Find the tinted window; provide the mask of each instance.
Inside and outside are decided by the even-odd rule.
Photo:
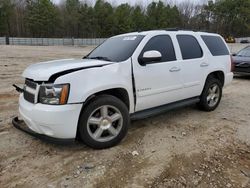
[[[180,47],[183,59],[188,59],[201,58],[203,55],[203,53],[201,48],[198,42],[195,37],[194,37],[190,35],[177,35],[177,39]]]
[[[109,60],[115,62],[119,62],[127,60],[130,56],[131,57],[134,51],[143,38],[145,36],[139,35],[135,35],[131,36],[123,36],[110,38],[108,39],[103,43],[91,52],[86,58],[90,58],[95,59],[93,58],[100,59],[104,59]]]
[[[141,54],[140,57],[142,57],[144,52],[154,50],[158,51],[162,54],[162,58],[160,62],[172,61],[176,60],[175,52],[172,41],[170,37],[171,36],[165,35],[158,35],[160,36],[156,36],[150,39],[143,49]]]
[[[250,47],[247,47],[243,49],[237,53],[237,56],[246,57],[250,57]]]
[[[229,52],[225,44],[221,38],[222,37],[216,36],[207,36],[203,35],[201,36],[203,40],[213,56],[229,55]]]

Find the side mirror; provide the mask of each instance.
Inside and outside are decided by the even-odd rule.
[[[141,65],[145,65],[150,63],[160,61],[162,57],[162,54],[160,52],[155,50],[150,50],[152,51],[148,51],[144,52],[143,56],[144,57],[140,58],[140,63]]]

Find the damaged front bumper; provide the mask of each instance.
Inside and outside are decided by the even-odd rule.
[[[23,120],[19,120],[18,117],[14,117],[12,120],[12,123],[14,127],[32,136],[42,140],[46,142],[58,144],[67,144],[74,143],[75,141],[75,139],[64,139],[56,138],[41,134],[39,134],[35,132],[28,127]]]

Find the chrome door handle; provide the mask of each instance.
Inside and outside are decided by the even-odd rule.
[[[209,66],[209,64],[204,62],[200,64],[200,67],[205,67]]]
[[[168,71],[173,72],[177,72],[181,70],[181,69],[177,67],[173,67]]]

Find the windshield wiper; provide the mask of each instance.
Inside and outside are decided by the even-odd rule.
[[[85,57],[91,59],[95,59],[107,61],[111,61],[108,57],[98,56],[94,57]]]

